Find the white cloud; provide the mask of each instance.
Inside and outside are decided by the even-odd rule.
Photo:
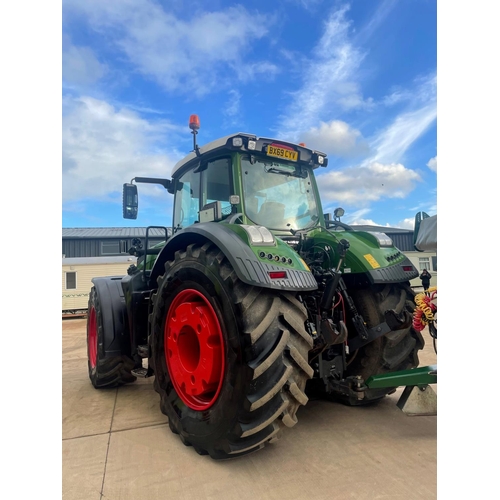
[[[356,230],[355,226],[360,225],[379,226],[383,226],[381,224],[377,223],[371,219],[355,218],[353,218],[353,219],[349,221],[349,225],[352,225]]]
[[[241,93],[235,89],[231,89],[228,93],[228,97],[222,109],[222,113],[224,117],[222,125],[225,128],[233,128],[241,127],[242,122],[243,122],[241,110]]]
[[[427,164],[426,164],[429,168],[431,170],[434,172],[437,172],[437,156],[436,156],[432,158],[431,158]]]
[[[366,162],[380,161],[378,162],[392,162],[399,161],[408,149],[434,122],[437,114],[436,110],[435,101],[420,109],[403,113],[397,116],[394,121],[371,142],[371,148],[377,152],[370,158]]]
[[[379,0],[376,4],[376,10],[372,16],[364,26],[360,29],[356,35],[356,42],[360,44],[367,43],[369,39],[382,24],[385,19],[390,12],[397,4],[397,0],[385,0],[381,1]]]
[[[321,122],[319,127],[314,127],[302,134],[301,139],[309,147],[326,153],[332,155],[343,157],[352,157],[369,153],[369,147],[367,143],[363,138],[360,131],[352,128],[345,122],[339,120],[335,120],[327,123]]]
[[[412,94],[410,90],[398,88],[392,91],[389,95],[386,96],[381,100],[384,105],[389,107],[400,103],[406,101],[411,100]]]
[[[229,90],[229,97],[225,104],[223,111],[223,114],[229,117],[235,117],[240,111],[241,93],[234,89]]]
[[[435,103],[436,99],[436,88],[437,80],[436,73],[435,72],[415,78],[412,86],[405,88],[398,86],[392,87],[391,93],[382,98],[381,102],[388,107],[405,102],[413,106],[418,105],[422,106],[431,102]]]
[[[366,164],[376,161],[383,162],[398,162],[411,145],[435,122],[437,115],[437,104],[436,100],[437,94],[437,81],[435,72],[416,79],[414,87],[406,89],[398,89],[384,99],[383,103],[389,106],[403,101],[407,102],[407,108],[393,119],[395,120],[370,140],[370,145],[375,154],[366,160]]]
[[[254,61],[243,70],[242,61],[250,56],[252,43],[266,36],[273,21],[270,17],[247,11],[243,6],[231,6],[219,12],[198,12],[189,20],[182,20],[153,0],[123,0],[119,2],[104,2],[100,0],[67,0],[64,5],[68,15],[85,16],[93,29],[104,36],[111,34],[118,49],[125,54],[129,61],[140,73],[153,79],[167,90],[203,95],[214,88],[223,86],[226,79],[221,79],[219,71],[230,72],[243,80],[253,78],[263,72],[270,76],[277,71],[276,66],[266,61]]]
[[[68,84],[85,85],[89,85],[94,83],[100,79],[107,71],[107,66],[100,63],[92,50],[88,47],[78,47],[71,44],[63,49],[62,60],[63,78]]]
[[[387,198],[405,198],[415,187],[416,182],[421,180],[420,176],[412,170],[405,167],[401,164],[383,164],[374,162],[368,165],[349,168],[339,171],[333,171],[318,175],[318,184],[322,199],[328,202],[346,203],[358,207],[363,207],[372,202]]]
[[[298,141],[302,132],[311,128],[318,122],[321,116],[327,116],[340,108],[346,110],[371,106],[371,100],[363,98],[358,80],[358,71],[365,55],[350,42],[348,35],[350,23],[344,18],[349,6],[344,6],[330,14],[325,23],[324,33],[314,50],[310,61],[304,70],[305,78],[302,88],[292,94],[293,102],[289,107],[293,112],[286,113],[280,119],[280,123],[286,123],[286,128],[280,131],[281,136],[288,138],[293,141]]]
[[[287,0],[287,2],[295,4],[302,7],[307,10],[310,11],[314,11],[322,1],[323,0]]]
[[[369,140],[370,148],[373,153],[358,166],[330,172],[318,176],[321,180],[319,184],[324,198],[338,202],[351,204],[354,208],[366,206],[373,202],[386,198],[406,198],[415,187],[416,183],[422,180],[418,173],[405,167],[400,161],[404,154],[415,141],[421,136],[436,119],[436,80],[434,74],[417,81],[417,86],[407,93],[413,95],[413,101],[409,103],[410,108],[396,116],[394,120],[384,129]]]
[[[63,202],[72,202],[88,198],[105,200],[113,193],[120,192],[123,182],[129,182],[134,176],[168,177],[178,157],[167,153],[162,149],[172,131],[176,131],[177,127],[165,121],[150,122],[142,118],[135,112],[125,108],[116,109],[107,102],[88,97],[74,98],[66,97],[63,101],[63,131],[62,136],[63,158]],[[150,188],[149,192],[165,192],[163,188]]]
[[[414,224],[415,220],[414,217],[412,218],[406,218],[399,222],[395,227],[397,227],[403,229],[409,229],[413,230],[414,228]]]
[[[240,81],[244,83],[258,78],[261,81],[271,81],[281,70],[277,66],[267,61],[261,61],[256,63],[250,63],[246,62],[231,64],[232,68]]]
[[[395,224],[385,223],[386,224],[373,221],[372,219],[355,218],[348,223],[353,226],[360,225],[364,225],[377,226],[387,228],[409,229],[412,230],[414,229],[414,218],[407,218]]]

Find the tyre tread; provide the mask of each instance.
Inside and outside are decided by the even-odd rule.
[[[161,334],[162,320],[166,312],[162,306],[165,301],[166,280],[172,268],[178,265],[185,259],[194,258],[212,269],[216,268],[218,275],[232,298],[233,306],[238,312],[242,324],[241,337],[245,364],[250,374],[246,391],[246,403],[239,409],[232,425],[223,436],[218,437],[210,444],[184,430],[179,418],[169,424],[171,429],[196,448],[198,452],[207,453],[214,459],[225,459],[243,455],[257,450],[278,437],[282,428],[293,426],[297,421],[295,414],[299,407],[307,403],[308,399],[304,392],[306,382],[314,373],[306,361],[312,340],[305,330],[304,323],[308,313],[302,303],[289,292],[259,288],[241,282],[224,254],[212,242],[201,245],[190,245],[186,251],[177,251],[173,260],[165,263],[165,273],[158,278],[158,291],[153,297],[152,331],[157,335]],[[155,390],[160,393],[162,411],[171,419],[168,408],[166,390],[155,379]]]

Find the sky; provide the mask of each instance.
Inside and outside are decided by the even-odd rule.
[[[437,6],[435,0],[381,0],[371,1],[285,0],[274,2],[257,0],[252,2],[161,0],[63,0],[62,5],[62,227],[94,227],[171,225],[173,197],[161,187],[139,184],[139,216],[131,222],[121,218],[122,185],[137,176],[169,178],[174,165],[192,150],[193,144],[188,124],[190,114],[198,114],[201,126],[197,139],[200,145],[231,133],[244,132],[296,142],[329,154],[329,167],[316,171],[325,214],[340,206],[345,209],[344,223],[369,224],[412,229],[416,212],[437,213]]]

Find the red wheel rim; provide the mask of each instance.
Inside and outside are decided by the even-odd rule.
[[[88,322],[88,352],[90,364],[92,368],[95,368],[97,361],[97,324],[95,308],[93,306],[90,310]]]
[[[203,294],[193,289],[186,289],[179,293],[172,302],[168,312],[164,333],[164,342],[165,356],[171,380],[177,393],[183,402],[191,409],[201,411],[210,408],[215,402],[221,390],[224,374],[225,361],[223,336],[217,316],[213,308]]]

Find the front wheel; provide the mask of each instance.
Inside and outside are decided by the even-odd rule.
[[[386,310],[393,310],[398,314],[405,314],[410,321],[402,329],[394,330],[355,351],[348,359],[346,376],[359,375],[365,380],[374,375],[414,368],[419,364],[418,353],[424,346],[424,341],[421,333],[414,329],[411,320],[415,308],[414,294],[410,287],[403,284],[376,285],[369,288],[349,292],[358,311],[362,316],[368,328],[373,327],[385,321],[384,314]],[[365,392],[365,398],[359,402],[364,403],[375,401],[394,391],[394,389],[370,389]]]
[[[170,429],[187,445],[192,445],[199,454],[207,454],[216,459],[237,457],[257,450],[276,438],[283,426],[292,427],[297,422],[296,411],[309,400],[304,392],[306,381],[313,373],[306,360],[313,341],[304,329],[306,310],[293,293],[270,290],[247,285],[240,281],[225,255],[212,243],[191,245],[184,251],[175,252],[175,260],[165,263],[165,273],[158,281],[158,292],[153,296],[152,329],[152,363],[155,374],[155,389],[160,395],[162,412],[168,416]]]

